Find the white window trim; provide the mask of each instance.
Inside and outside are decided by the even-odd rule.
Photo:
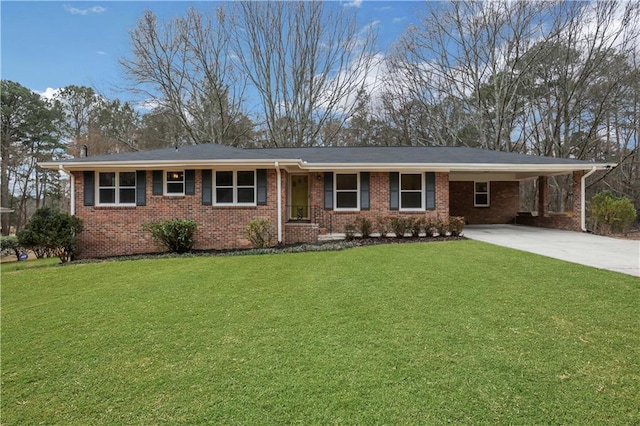
[[[411,173],[409,172],[405,173],[399,172],[398,191],[398,201],[399,211],[411,212],[422,211],[426,210],[425,206],[426,202],[425,196],[426,180],[425,173]],[[402,208],[402,192],[419,192],[416,190],[402,190],[402,175],[415,175],[417,174],[421,176],[421,187],[420,191],[421,201],[421,206],[418,208],[414,207],[408,208]]]
[[[345,171],[340,173],[334,172],[333,180],[333,191],[334,207],[334,211],[344,211],[342,212],[351,211],[360,211],[361,209],[360,200],[361,202],[361,195],[360,191],[361,189],[360,176],[360,172],[351,172]],[[337,204],[338,204],[338,199],[337,194],[340,192],[354,192],[354,190],[338,190],[337,185],[338,175],[351,175],[355,174],[357,178],[357,187],[355,191],[357,199],[357,208],[339,208]]]
[[[490,181],[474,181],[474,207],[490,207]],[[487,187],[486,196],[487,194],[487,203],[485,204],[480,204],[476,203],[476,195],[479,194],[485,194],[485,192],[477,192],[476,189],[476,184],[478,183],[486,183]]]
[[[180,170],[174,169],[172,170],[163,170],[163,195],[169,197],[178,197],[185,196],[186,178],[186,170]],[[182,172],[183,179],[182,180],[182,192],[180,193],[175,192],[169,193],[167,189],[169,181],[167,179],[167,174],[172,172]],[[178,183],[178,181],[171,181],[171,183]]]
[[[94,179],[95,181],[95,192],[96,206],[136,206],[137,192],[137,175],[135,171],[128,171],[126,170],[121,172],[128,173],[134,173],[135,178],[135,182],[133,187],[123,187],[126,188],[133,188],[135,194],[133,203],[120,203],[120,188],[119,179],[121,171],[109,170],[104,170],[95,172],[96,175]],[[105,203],[101,202],[100,193],[101,188],[107,189],[108,188],[115,188],[115,203]],[[115,187],[100,187],[100,173],[115,173]]]
[[[213,205],[222,207],[227,206],[257,206],[257,170],[213,170],[213,176],[212,195]],[[251,188],[251,186],[238,186],[237,181],[237,176],[238,172],[242,172],[247,171],[253,172],[253,203],[242,203],[237,201],[238,189],[247,188]],[[218,187],[217,182],[217,172],[232,172],[232,186],[225,186],[221,188],[232,188],[233,202],[229,203],[219,203],[217,200],[217,195],[216,191]]]

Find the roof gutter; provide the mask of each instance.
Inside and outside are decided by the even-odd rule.
[[[587,232],[586,223],[586,187],[585,189],[586,182],[586,178],[596,172],[597,167],[593,167],[589,172],[582,176],[581,181],[581,229],[583,232]]]

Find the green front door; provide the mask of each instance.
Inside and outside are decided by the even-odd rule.
[[[289,212],[291,220],[309,220],[309,208],[308,204],[309,192],[309,175],[295,175],[290,175],[290,205]]]

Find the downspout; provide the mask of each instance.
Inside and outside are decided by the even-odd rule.
[[[282,192],[281,177],[281,172],[279,166],[279,164],[276,160],[275,165],[277,176],[277,236],[278,244],[282,244],[282,197],[281,190]]]
[[[586,223],[586,194],[585,196],[586,190],[585,186],[586,182],[586,178],[596,172],[596,167],[593,167],[589,172],[582,176],[581,181],[581,229],[583,232],[587,232]]]
[[[70,176],[70,215],[74,216],[75,214],[76,207],[75,200],[75,177],[72,173],[65,170],[63,165],[59,165],[59,171],[64,174]]]

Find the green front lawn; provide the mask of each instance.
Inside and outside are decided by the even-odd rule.
[[[6,270],[2,267],[2,354],[1,424],[273,424],[424,424],[428,423],[593,424],[638,424],[640,420],[640,279],[584,267],[472,241],[376,246],[331,252],[231,257],[176,258]]]

